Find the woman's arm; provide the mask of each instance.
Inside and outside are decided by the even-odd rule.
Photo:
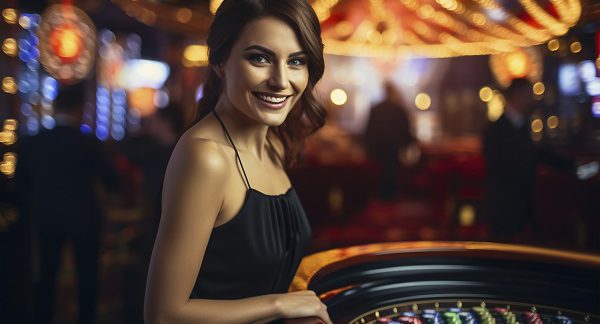
[[[145,323],[243,323],[266,322],[280,318],[291,318],[317,316],[330,323],[325,307],[313,293],[309,291],[286,294],[267,295],[237,300],[212,300],[188,299],[195,283],[210,235],[222,205],[227,174],[227,164],[217,144],[208,140],[188,138],[184,136],[173,152],[166,174],[163,195],[163,211],[149,269],[144,310]]]

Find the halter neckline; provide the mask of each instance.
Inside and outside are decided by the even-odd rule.
[[[221,125],[226,136],[228,140],[231,144],[235,152],[236,158],[239,163],[245,179],[248,189],[252,189],[246,173],[242,162],[238,151],[233,141],[222,120],[215,110],[211,110]]]

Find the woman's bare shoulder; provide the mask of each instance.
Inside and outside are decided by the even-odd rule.
[[[175,148],[171,159],[173,163],[186,165],[204,176],[209,175],[214,176],[225,175],[227,165],[223,150],[220,144],[208,136],[202,136],[205,135],[197,130],[191,129],[183,134],[179,140]]]

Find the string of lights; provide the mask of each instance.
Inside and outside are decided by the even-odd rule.
[[[369,12],[361,22],[351,22],[344,19],[337,21],[341,15],[335,15],[336,23],[329,23],[338,5],[343,4],[344,0],[315,0],[311,3],[323,25],[325,53],[337,55],[390,57],[405,57],[416,56],[437,58],[470,55],[483,55],[512,52],[518,48],[541,44],[566,33],[581,18],[582,8],[581,0],[550,0],[549,5],[555,9],[558,17],[553,16],[547,6],[542,6],[539,0],[517,0],[522,8],[521,12],[512,12],[495,0],[400,0],[396,1],[364,0],[361,10],[365,9]],[[112,0],[128,14],[146,24],[153,25],[158,21],[165,22],[173,21],[185,25],[200,33],[205,32],[213,14],[223,0],[211,0],[206,8],[202,6],[191,8],[172,6],[140,0]],[[198,49],[191,49],[182,62],[189,67],[206,65]],[[534,19],[532,23],[526,22],[521,14],[525,14]],[[198,59],[190,60],[192,52]],[[401,10],[393,4],[401,3]],[[198,20],[203,20],[204,24],[200,24]]]

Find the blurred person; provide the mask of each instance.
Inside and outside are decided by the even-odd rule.
[[[197,116],[193,124],[178,141],[168,165],[164,183],[161,219],[149,269],[144,314],[146,323],[262,323],[287,319],[301,319],[306,323],[331,322],[324,305],[313,291],[287,292],[308,243],[311,231],[299,198],[287,175],[286,169],[297,159],[306,137],[323,126],[327,111],[315,99],[313,90],[324,71],[323,47],[318,18],[307,0],[224,0],[218,9],[208,34],[209,59],[208,74]]]
[[[128,161],[141,170],[142,176],[141,188],[142,192],[142,219],[135,226],[139,229],[138,234],[131,242],[133,252],[136,257],[136,261],[125,269],[123,290],[124,296],[124,314],[126,323],[143,323],[143,304],[146,278],[150,257],[160,218],[160,203],[163,180],[169,159],[177,141],[183,130],[183,119],[180,108],[174,104],[158,110],[153,114],[142,119],[142,132],[137,136],[127,138],[119,144],[120,151],[124,154]]]
[[[512,241],[521,240],[524,229],[533,225],[533,206],[536,169],[538,163],[543,162],[558,169],[566,171],[574,171],[574,165],[572,161],[535,146],[530,136],[530,117],[535,108],[535,102],[532,85],[527,79],[518,78],[512,81],[511,85],[504,91],[506,106],[504,112],[499,119],[489,124],[483,135],[483,152],[486,169],[486,190],[485,213],[490,225],[490,233],[493,240],[502,241]]]
[[[22,140],[19,148],[16,172],[16,180],[18,189],[21,194],[25,209],[31,216],[34,226],[34,238],[39,256],[40,276],[36,291],[35,323],[52,323],[54,315],[57,274],[65,242],[70,241],[73,247],[78,281],[78,302],[79,308],[78,323],[94,323],[97,296],[98,270],[102,212],[95,190],[95,185],[99,179],[108,190],[117,190],[119,185],[119,178],[107,156],[103,153],[99,144],[93,137],[84,135],[80,131],[81,114],[85,99],[85,90],[82,83],[77,84],[60,86],[55,102],[55,128],[48,130],[44,130],[36,135]]]
[[[19,212],[19,199],[14,187],[14,181],[8,177],[0,174],[0,323],[31,323],[32,290],[31,277],[31,237],[29,219]]]
[[[165,172],[171,153],[183,131],[183,118],[180,110],[175,104],[171,104],[163,109],[159,109],[151,115],[143,118],[141,124],[141,131],[139,135],[127,138],[118,144],[119,149],[128,161],[132,163],[140,169],[143,175],[142,186],[146,214],[150,213],[157,226],[160,215],[158,200],[160,200],[160,195]]]
[[[381,180],[378,195],[382,200],[390,201],[395,198],[398,190],[398,177],[400,169],[400,157],[403,153],[415,140],[411,130],[410,120],[406,110],[403,106],[402,95],[396,88],[392,81],[389,80],[384,83],[385,97],[383,101],[375,106],[371,109],[367,125],[364,136],[366,148],[369,155],[379,166],[381,170]]]

